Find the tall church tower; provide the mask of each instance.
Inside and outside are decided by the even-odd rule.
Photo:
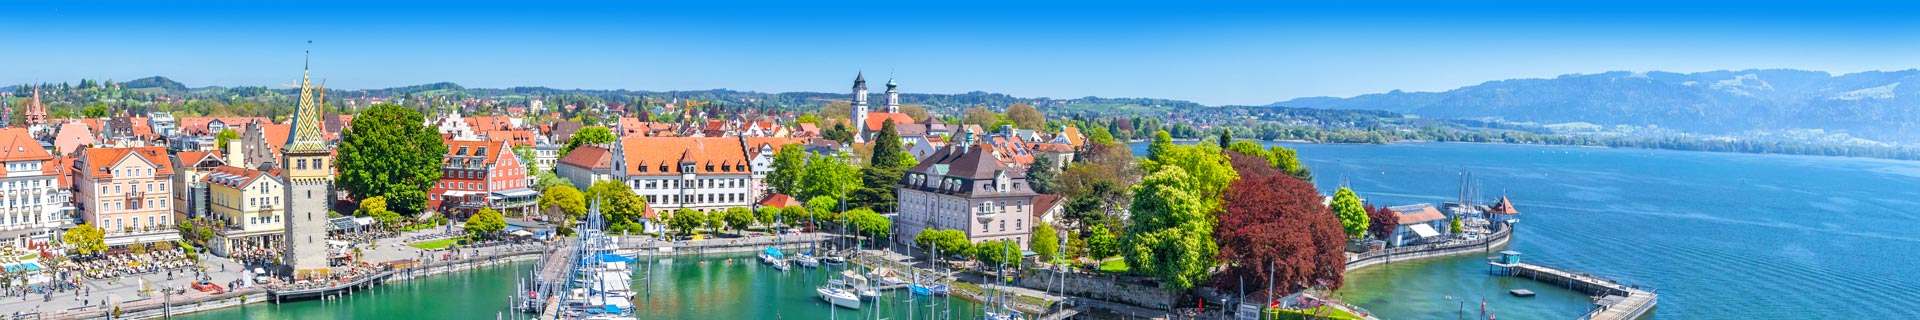
[[[32,94],[32,97],[24,113],[24,125],[31,131],[36,133],[48,131],[47,111],[41,101],[38,86],[34,86]]]
[[[899,113],[899,99],[898,95],[897,84],[891,77],[886,85],[887,87],[884,107],[885,113]]]
[[[293,116],[293,125],[287,141],[283,146],[281,162],[285,184],[283,191],[285,205],[283,265],[289,275],[321,275],[329,272],[326,237],[327,211],[333,192],[332,148],[322,134],[322,102],[315,100],[315,88],[310,85],[307,68],[303,68],[300,101]]]
[[[850,109],[851,111],[849,128],[854,134],[854,142],[864,142],[865,130],[864,124],[867,120],[869,109],[867,98],[868,93],[863,73],[859,73],[856,77],[853,87],[853,98]]]

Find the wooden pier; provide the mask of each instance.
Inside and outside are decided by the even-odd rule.
[[[1541,282],[1565,287],[1571,290],[1579,291],[1596,297],[1594,309],[1583,315],[1578,319],[1611,320],[1627,320],[1636,319],[1649,313],[1657,303],[1658,295],[1653,289],[1626,285],[1613,281],[1537,265],[1517,261],[1518,252],[1503,252],[1503,257],[1490,262],[1493,274],[1532,279]]]

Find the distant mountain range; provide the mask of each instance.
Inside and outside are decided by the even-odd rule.
[[[1858,137],[1893,142],[1920,142],[1920,70],[1862,72],[1835,76],[1823,71],[1777,70],[1716,71],[1684,74],[1667,72],[1616,72],[1566,75],[1550,79],[1520,79],[1493,81],[1441,92],[1394,92],[1362,95],[1348,98],[1322,97],[1301,98],[1270,104],[1274,106],[1339,109],[1382,110],[1435,118],[1486,119],[1547,124],[1582,122],[1603,125],[1655,126],[1697,133],[1732,133],[1759,130],[1816,129],[1845,132]]]

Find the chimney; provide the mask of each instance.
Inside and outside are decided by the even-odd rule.
[[[1015,132],[1014,131],[1013,126],[1009,124],[1003,124],[1001,128],[1002,129],[1002,133],[1007,135],[1009,136],[1013,136]]]

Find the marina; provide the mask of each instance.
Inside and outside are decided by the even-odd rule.
[[[1570,290],[1586,293],[1594,297],[1594,309],[1578,318],[1598,320],[1625,320],[1636,319],[1649,313],[1657,304],[1658,296],[1655,289],[1634,285],[1621,284],[1615,281],[1597,278],[1589,274],[1581,274],[1519,261],[1520,252],[1508,250],[1500,252],[1498,257],[1489,259],[1490,275],[1523,278],[1564,287]],[[1528,297],[1533,295],[1532,291],[1523,289],[1513,290],[1515,296]]]

